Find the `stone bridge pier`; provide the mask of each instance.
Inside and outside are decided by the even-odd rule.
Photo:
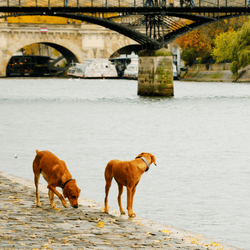
[[[138,95],[145,96],[155,96],[170,97],[174,95],[173,76],[173,59],[172,52],[169,52],[167,49],[163,48],[159,50],[145,50],[139,52],[139,61],[138,84]]]

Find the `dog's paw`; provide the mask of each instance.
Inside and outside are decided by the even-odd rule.
[[[51,209],[55,209],[56,207],[56,205],[55,204],[51,204]]]
[[[120,211],[121,215],[125,215],[126,214],[125,211]]]
[[[68,204],[66,203],[67,202],[63,203],[63,206],[66,208],[68,208]]]
[[[133,218],[137,216],[135,215],[137,214],[133,213],[128,215],[130,216],[128,217]]]
[[[36,207],[41,207],[41,202],[37,203],[36,202]]]

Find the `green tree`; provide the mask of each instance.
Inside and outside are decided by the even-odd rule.
[[[213,50],[212,55],[216,58],[216,62],[220,62],[224,60],[231,60],[232,64],[231,65],[231,70],[233,74],[238,74],[238,70],[250,64],[250,19],[246,22],[245,22],[241,29],[237,30],[239,31],[234,31],[221,34],[215,39],[215,47]]]
[[[197,53],[196,48],[192,48],[190,49],[184,49],[181,54],[181,58],[185,63],[186,67],[187,65],[190,66],[192,65],[194,60],[196,59],[197,55]]]
[[[237,43],[234,48],[235,52],[236,54],[237,52],[237,56],[236,56],[239,62],[240,67],[246,67],[249,63],[250,65],[250,19],[249,21],[245,23],[240,31],[238,36]]]
[[[229,31],[231,32],[222,33],[216,37],[216,38],[214,41],[215,46],[212,51],[212,55],[216,60],[217,64],[218,63],[225,60],[232,60],[233,55],[234,45],[236,43],[237,39],[237,32],[235,31]]]

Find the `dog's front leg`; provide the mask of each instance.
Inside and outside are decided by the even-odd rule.
[[[55,203],[54,202],[54,193],[50,190],[49,189],[48,193],[50,201],[51,207],[51,209],[55,209],[56,207]]]
[[[137,185],[137,183],[132,189],[132,200],[131,203],[133,207],[133,205],[134,197]]]
[[[132,205],[133,205],[132,203],[133,199],[132,188],[128,186],[127,187],[127,205],[128,213],[129,217],[136,217],[136,215],[137,214],[133,213]]]
[[[58,196],[58,197],[61,201],[62,205],[67,208],[68,207],[67,203],[61,194],[57,191],[55,187],[49,184],[47,187],[48,189]],[[52,205],[51,203],[51,207],[52,209]]]

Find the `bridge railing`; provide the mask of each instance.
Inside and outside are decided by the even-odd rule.
[[[140,7],[151,8],[155,6],[178,7],[185,7],[189,6],[190,7],[243,7],[250,6],[250,0],[0,0],[0,7]]]
[[[200,7],[234,7],[243,7],[248,6],[250,2],[247,0],[213,0],[194,0],[195,4],[195,6]]]

